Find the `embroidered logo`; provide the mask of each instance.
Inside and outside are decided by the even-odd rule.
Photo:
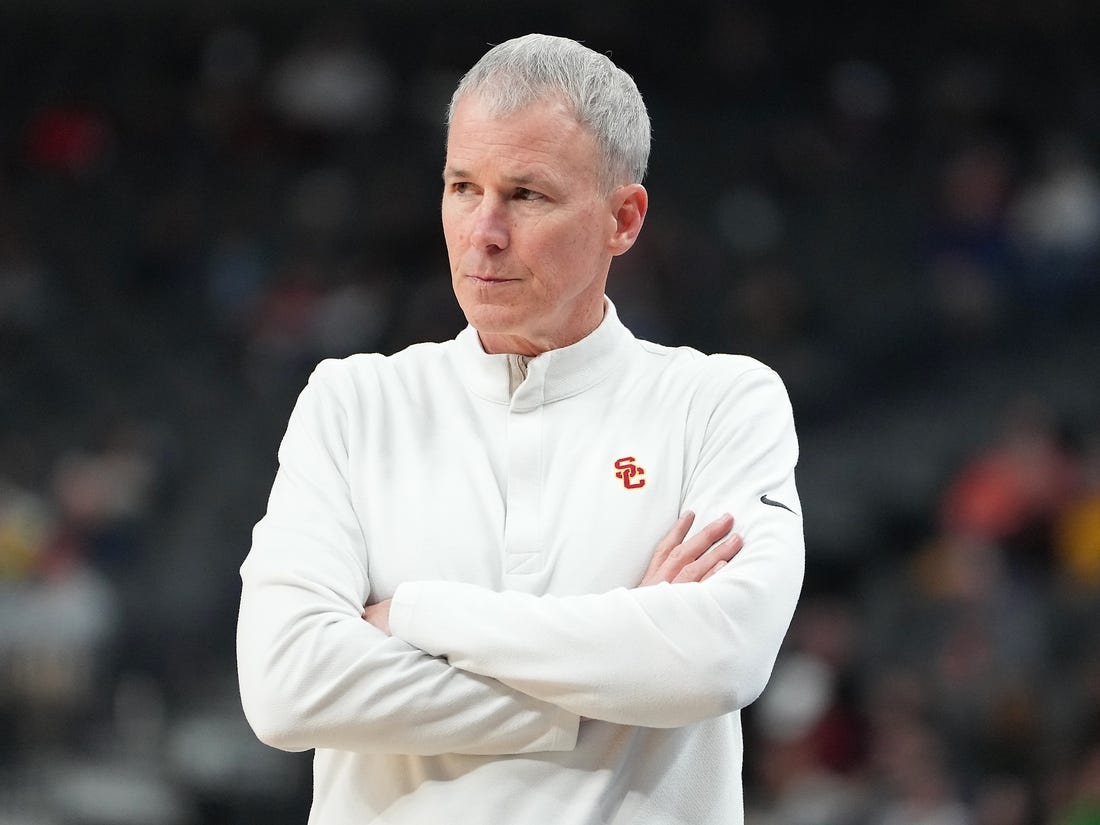
[[[629,489],[635,489],[643,487],[647,481],[643,477],[646,471],[635,463],[636,459],[632,456],[627,456],[614,461],[615,477],[622,481],[624,488]]]
[[[784,509],[791,513],[795,513],[790,507],[783,503],[769,498],[767,494],[763,494],[760,498],[761,503],[767,505]]]

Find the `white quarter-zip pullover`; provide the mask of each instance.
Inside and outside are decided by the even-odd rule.
[[[802,524],[794,477],[797,447],[790,404],[776,373],[750,358],[659,346],[633,338],[608,302],[603,324],[579,343],[529,359],[522,375],[506,355],[487,355],[471,327],[446,344],[419,344],[390,357],[363,355],[321,363],[297,403],[280,449],[280,468],[242,573],[244,584],[238,634],[239,680],[246,714],[261,740],[286,750],[316,749],[312,825],[383,823],[702,825],[734,825],[742,821],[740,710],[762,691],[795,607],[805,565]],[[636,588],[656,545],[686,508],[696,512],[695,529],[729,511],[746,546],[725,568],[705,582]],[[392,597],[390,638],[361,619],[363,604]]]

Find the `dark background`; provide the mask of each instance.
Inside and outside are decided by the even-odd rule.
[[[0,823],[302,823],[309,803],[308,755],[279,755],[251,738],[237,700],[232,643],[241,564],[275,470],[275,451],[295,396],[317,359],[453,336],[463,321],[452,299],[438,216],[444,106],[458,78],[491,44],[532,30],[571,36],[607,53],[636,78],[654,120],[650,214],[640,243],[612,268],[610,292],[628,326],[655,341],[752,354],[776,368],[788,384],[798,421],[809,562],[805,595],[768,692],[747,714],[746,789],[752,825],[915,825],[937,823],[1089,825],[1100,818],[1100,7],[1092,2],[773,3],[535,2],[193,3],[0,2]]]

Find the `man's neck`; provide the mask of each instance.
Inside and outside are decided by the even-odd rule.
[[[489,354],[510,354],[535,357],[551,350],[564,348],[584,339],[598,328],[606,314],[606,302],[602,297],[599,306],[583,323],[574,325],[576,332],[533,338],[510,334],[478,332],[479,337],[483,350]]]

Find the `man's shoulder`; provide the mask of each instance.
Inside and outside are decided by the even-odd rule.
[[[705,353],[689,346],[669,346],[638,339],[638,344],[647,356],[654,361],[655,367],[688,380],[720,381],[727,384],[736,382],[746,375],[757,371],[774,376],[774,371],[765,364],[753,357],[741,354],[719,353]]]
[[[391,391],[399,387],[407,388],[418,385],[438,387],[447,383],[449,353],[453,342],[415,344],[392,354],[378,353],[359,353],[339,358],[324,359],[317,364],[308,382],[313,391],[345,399],[353,398],[360,402]]]
[[[323,377],[340,376],[355,378],[376,374],[391,373],[395,374],[429,368],[444,363],[454,341],[416,343],[396,352],[387,354],[378,352],[358,353],[342,357],[322,360],[315,369],[315,374]]]

